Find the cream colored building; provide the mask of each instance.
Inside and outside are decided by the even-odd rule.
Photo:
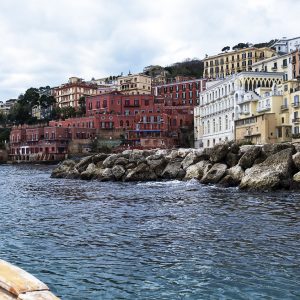
[[[267,72],[277,72],[284,73],[284,80],[288,80],[292,79],[293,75],[292,60],[292,56],[289,52],[288,54],[281,55],[277,55],[270,58],[268,58],[253,64],[252,67],[253,71],[260,72],[258,71]]]
[[[257,114],[256,108],[257,96],[255,90],[259,88],[264,88],[269,89],[274,86],[279,86],[282,82],[283,74],[279,73],[249,72],[242,72],[228,77],[222,80],[207,83],[207,89],[200,94],[199,105],[194,111],[194,124],[195,148],[205,147],[206,148],[213,147],[216,143],[233,140],[235,139],[235,120]],[[261,102],[259,109],[263,110],[264,105],[268,106],[267,102]]]
[[[68,82],[57,87],[54,87],[52,91],[53,96],[54,96],[59,107],[74,107],[76,110],[79,106],[79,98],[87,96],[92,96],[97,94],[97,85],[92,83],[86,82],[82,79],[77,77],[71,77]]]
[[[123,76],[118,78],[118,91],[123,92],[121,93],[129,95],[144,94],[150,94],[151,92],[151,77],[143,74],[130,74],[127,76]]]
[[[238,102],[241,111],[235,123],[235,139],[237,142],[246,141],[256,144],[274,143],[283,142],[292,142],[292,132],[289,117],[288,105],[284,105],[284,99],[282,87],[282,84],[266,88],[261,87],[256,89],[255,92],[249,92],[244,95],[244,100]]]
[[[276,54],[275,50],[268,48],[258,48],[251,47],[229,52],[221,53],[217,55],[207,57],[203,60],[204,64],[204,70],[203,77],[208,78],[224,78],[229,75],[240,72],[245,71],[251,71],[253,64],[259,61],[273,56]]]

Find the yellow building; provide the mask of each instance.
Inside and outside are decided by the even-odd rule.
[[[203,77],[208,78],[223,78],[228,75],[244,71],[251,71],[253,64],[260,60],[271,57],[276,54],[276,51],[266,47],[262,48],[249,47],[229,52],[227,52],[212,56],[210,56],[204,59],[204,72]]]
[[[151,77],[143,74],[136,74],[134,75],[130,74],[127,76],[123,76],[118,78],[118,91],[123,92],[121,93],[129,95],[144,94],[150,94],[151,92]]]
[[[239,114],[238,118],[235,122],[235,141],[246,141],[251,142],[254,144],[277,143],[282,142],[292,142],[292,127],[290,123],[288,102],[285,100],[283,92],[283,85],[278,86],[274,85],[272,88],[262,87],[256,89],[255,92],[250,92],[244,95],[243,101],[238,102],[239,108]]]

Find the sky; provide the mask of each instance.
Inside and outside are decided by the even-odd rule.
[[[151,0],[4,0],[0,0],[0,101],[16,98],[28,88],[48,85],[52,87],[67,82],[69,77],[77,76],[86,80],[101,78],[113,75],[142,72],[145,66],[156,64],[164,66],[190,58],[204,59],[205,54],[212,55],[219,53],[224,46],[233,46],[240,42],[248,42],[252,43],[265,42],[275,38],[300,36],[299,22],[300,0]]]

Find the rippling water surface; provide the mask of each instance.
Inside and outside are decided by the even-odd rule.
[[[300,299],[300,193],[274,193],[252,194],[230,189],[203,186],[195,181],[187,182],[174,181],[149,183],[110,183],[90,182],[50,178],[51,166],[0,166],[0,257],[20,266],[33,274],[49,285],[52,290],[63,299],[77,300],[92,299]]]

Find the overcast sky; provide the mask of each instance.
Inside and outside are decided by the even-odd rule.
[[[202,58],[207,54],[212,55],[218,53],[225,45],[233,46],[239,42],[263,42],[284,36],[295,37],[300,35],[299,24],[300,0],[154,0],[8,0],[0,0],[0,101],[15,98],[29,87],[54,86],[66,82],[70,76],[77,76],[89,80],[93,77],[97,78],[131,72],[141,72],[145,66],[153,64],[167,65],[189,58]]]

